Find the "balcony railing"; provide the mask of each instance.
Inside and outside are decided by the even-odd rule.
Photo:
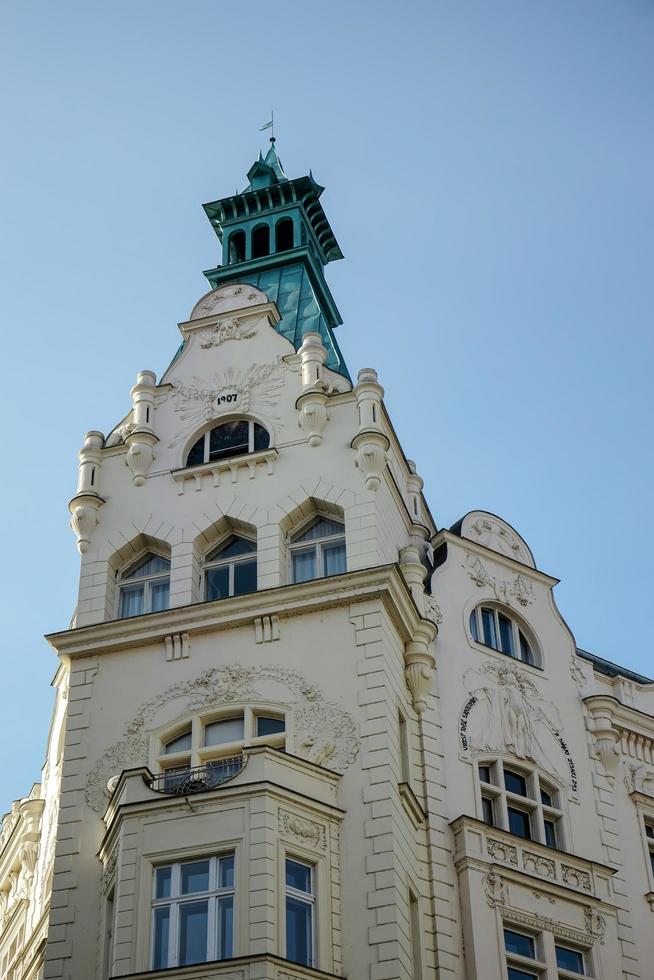
[[[214,761],[195,767],[177,767],[168,769],[155,776],[150,783],[150,788],[155,791],[166,795],[185,796],[212,790],[236,776],[243,768],[245,764],[245,754],[235,756]]]

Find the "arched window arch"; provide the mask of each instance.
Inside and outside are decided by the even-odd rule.
[[[243,229],[232,232],[229,238],[228,251],[228,264],[233,264],[245,261],[246,255],[246,237]]]
[[[290,250],[294,247],[294,230],[292,218],[282,218],[276,224],[275,230],[276,240],[276,251],[279,252]]]
[[[346,572],[346,558],[345,529],[342,522],[319,515],[310,525],[299,530],[292,538],[290,549],[292,582],[297,583]]]
[[[525,630],[508,609],[488,603],[479,605],[472,610],[469,622],[471,637],[476,642],[533,666],[541,666],[538,652],[535,642],[527,637]]]
[[[118,618],[127,618],[145,613],[161,611],[169,608],[170,574],[170,560],[153,552],[147,552],[116,575],[119,583]]]
[[[227,458],[264,450],[270,446],[270,436],[266,429],[258,423],[247,419],[238,419],[221,423],[204,433],[194,444],[187,455],[185,466],[192,466]]]
[[[210,601],[253,592],[257,590],[257,547],[256,542],[240,537],[232,535],[206,556],[204,566],[205,600]]]
[[[252,236],[252,258],[254,259],[269,255],[270,251],[270,227],[266,224],[262,224],[253,229]]]
[[[479,758],[476,763],[478,785],[479,817],[488,825],[508,831],[526,839],[538,841],[547,846],[561,850],[565,849],[565,843],[562,794],[558,786],[549,778],[541,774],[537,768],[524,762],[497,758]]]

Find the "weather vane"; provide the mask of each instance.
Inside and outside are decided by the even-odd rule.
[[[260,131],[264,131],[270,129],[271,133],[270,141],[273,145],[275,143],[274,128],[274,110],[271,110],[271,119],[260,128]]]

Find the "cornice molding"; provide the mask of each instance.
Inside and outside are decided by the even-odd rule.
[[[486,560],[491,560],[516,573],[545,585],[551,588],[558,584],[560,580],[541,571],[484,546],[467,538],[461,537],[447,530],[443,529],[432,538],[431,543],[435,551],[443,543],[450,544]]]

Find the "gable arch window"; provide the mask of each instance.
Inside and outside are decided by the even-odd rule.
[[[503,829],[526,839],[535,840],[549,847],[564,849],[563,816],[558,788],[534,768],[500,759],[491,759],[477,761],[477,770],[480,805],[480,817],[487,825]]]
[[[221,423],[205,432],[193,445],[187,455],[185,466],[192,466],[269,449],[270,437],[265,427],[250,419],[237,419]]]
[[[333,519],[320,516],[308,527],[293,536],[290,550],[292,583],[298,583],[318,578],[332,576],[346,571],[346,550],[344,524]]]
[[[276,251],[279,252],[290,250],[294,247],[294,235],[293,222],[291,218],[282,218],[276,224],[275,229]]]
[[[270,230],[267,224],[256,226],[252,233],[252,258],[254,259],[269,255],[270,251]]]
[[[512,616],[506,611],[490,605],[479,605],[471,612],[469,622],[471,635],[476,642],[521,661],[532,666],[540,666],[535,649],[535,645],[528,640],[523,630]]]
[[[236,596],[257,591],[257,547],[256,542],[232,535],[207,555],[204,566],[205,600],[212,601],[232,596]]]
[[[144,555],[118,575],[119,587],[118,618],[127,618],[147,613],[169,609],[170,575],[170,560],[151,552]]]

